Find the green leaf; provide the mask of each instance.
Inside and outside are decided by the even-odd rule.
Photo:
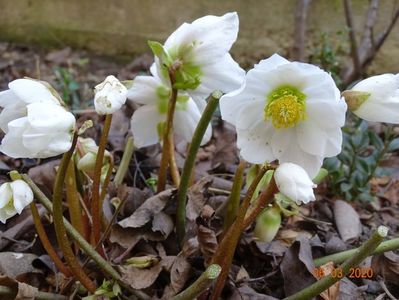
[[[388,147],[388,151],[391,152],[399,150],[399,138],[394,138],[396,139],[393,139],[390,143]]]
[[[382,149],[384,147],[384,143],[383,141],[374,131],[370,131],[369,133],[369,137],[371,144],[375,146],[378,149]]]
[[[164,57],[167,56],[167,55],[164,49],[162,44],[158,42],[154,41],[148,41],[148,44],[151,50],[155,56],[162,60],[163,60]]]

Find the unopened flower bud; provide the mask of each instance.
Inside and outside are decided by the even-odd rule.
[[[111,75],[106,78],[102,83],[98,84],[95,88],[95,94],[94,103],[96,112],[101,115],[111,114],[119,110],[126,101],[127,93],[127,89],[118,79]]]
[[[265,210],[257,217],[256,224],[254,231],[254,235],[259,241],[268,243],[272,241],[276,235],[280,227],[282,220],[280,210],[277,206],[275,206]]]

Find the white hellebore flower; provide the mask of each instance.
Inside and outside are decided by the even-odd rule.
[[[345,91],[343,94],[348,103],[349,108],[359,117],[368,121],[375,122],[384,122],[388,123],[399,124],[399,74],[383,74],[376,76],[370,77],[357,83],[350,91]]]
[[[2,223],[6,223],[6,220],[12,217],[17,214],[21,214],[22,210],[33,201],[33,193],[30,187],[22,180],[16,180],[9,183],[5,183],[0,186],[0,220]]]
[[[166,53],[166,61],[162,61],[156,56],[155,62],[151,69],[152,74],[161,78],[164,83],[169,83],[168,73],[163,64],[170,66],[177,62],[181,64],[176,73],[176,86],[181,89],[185,90],[197,104],[202,112],[205,106],[205,100],[214,90],[219,90],[226,93],[236,89],[242,84],[245,76],[245,71],[234,61],[229,52],[238,35],[239,20],[236,12],[231,12],[219,17],[210,15],[202,17],[190,23],[184,23],[174,32],[168,37],[163,46],[163,49]]]
[[[330,75],[314,65],[296,62],[291,62],[274,53],[270,58],[263,60],[247,73],[245,82],[240,89],[223,96],[220,101],[221,114],[223,119],[235,125],[237,132],[237,144],[241,151],[241,156],[249,162],[260,164],[278,159],[280,163],[289,162],[295,163],[303,167],[310,176],[314,177],[320,168],[324,158],[334,156],[341,152],[342,136],[341,128],[345,121],[346,104]]]
[[[6,134],[3,139],[0,146],[0,151],[13,158],[44,158],[58,155],[67,152],[71,146],[73,132],[75,125],[75,117],[69,112],[67,112],[61,104],[55,91],[45,83],[34,79],[18,79],[9,83],[9,89],[0,93],[0,107],[4,107],[0,115],[0,127]]]
[[[171,89],[164,85],[160,79],[154,76],[136,76],[133,82],[133,86],[128,91],[128,98],[141,105],[133,114],[131,121],[131,127],[135,141],[135,145],[139,148],[156,144],[162,139],[166,118]],[[191,97],[184,93],[179,93],[174,114],[174,118],[173,131],[189,143],[191,141],[193,134],[201,116],[201,113],[198,107]],[[201,143],[206,144],[210,139],[212,135],[212,130],[209,125]]]
[[[118,79],[111,75],[106,77],[106,79],[95,87],[95,93],[94,104],[96,112],[101,115],[112,114],[121,108],[126,101],[127,89]]]
[[[291,163],[283,163],[278,166],[274,174],[275,181],[278,188],[280,192],[284,195],[297,203],[298,205],[302,203],[306,204],[316,199],[313,192],[313,188],[316,188],[317,185],[313,183],[309,176],[303,168],[295,164]]]
[[[79,150],[78,153],[82,156],[77,158],[77,168],[82,171],[89,173],[91,173],[94,171],[98,150],[98,146],[92,138],[84,138],[78,137],[78,144]],[[111,154],[105,149],[102,171],[102,176],[105,172],[104,177],[109,167],[109,161]]]

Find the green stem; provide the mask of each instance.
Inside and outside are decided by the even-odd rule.
[[[65,218],[63,218],[63,222],[66,230],[71,237],[75,240],[87,255],[91,257],[93,261],[97,263],[101,270],[102,270],[132,293],[140,299],[150,299],[144,292],[133,290],[123,282],[121,277],[119,273],[89,244]],[[22,178],[31,188],[34,194],[36,199],[51,213],[53,209],[53,206],[51,202],[45,195],[37,186],[27,174],[21,174]]]
[[[35,294],[35,295],[34,299],[39,300],[68,300],[68,297],[66,296],[56,294],[52,293],[37,291]],[[4,286],[0,285],[0,295],[10,296],[14,297],[17,295],[18,291],[7,286]]]
[[[114,178],[113,182],[116,188],[122,184],[124,177],[125,177],[128,170],[129,164],[131,160],[132,156],[134,152],[134,141],[133,137],[130,136],[126,142],[123,154],[121,161]]]
[[[76,277],[85,287],[88,290],[92,293],[94,293],[96,289],[95,285],[80,266],[72,250],[63,221],[62,195],[64,183],[68,166],[75,148],[77,140],[77,134],[74,134],[72,145],[69,151],[63,155],[56,177],[54,186],[53,197],[53,212],[54,224],[57,240],[71,271]]]
[[[246,160],[241,160],[234,177],[233,184],[226,209],[226,213],[224,222],[223,226],[225,231],[230,227],[237,215],[239,207],[241,196],[241,192],[243,181],[244,173],[246,165]]]
[[[195,163],[195,159],[202,140],[208,126],[211,120],[212,116],[218,105],[219,100],[222,95],[221,91],[216,91],[212,93],[209,99],[206,107],[201,117],[193,135],[185,162],[183,167],[180,185],[178,190],[177,199],[178,206],[177,207],[177,216],[176,231],[179,243],[182,245],[184,238],[185,233],[186,211],[186,207],[187,193],[193,168]]]
[[[169,77],[172,89],[172,91],[168,103],[168,107],[166,121],[163,133],[163,143],[160,167],[158,175],[157,192],[158,193],[162,192],[165,188],[166,184],[167,173],[168,165],[170,165],[170,159],[171,155],[174,155],[174,145],[171,145],[173,138],[173,122],[178,93],[178,89],[174,88],[175,79],[174,70],[169,70]]]
[[[214,281],[219,275],[221,271],[221,267],[217,264],[213,264],[209,266],[208,267],[202,275],[190,286],[188,288],[172,298],[172,300],[189,300],[194,299],[208,289]]]
[[[355,254],[359,249],[360,248],[355,248],[357,249],[353,249],[333,254],[319,258],[315,259],[314,262],[315,266],[320,266],[325,264],[329,262],[332,262],[336,264],[341,263]],[[395,238],[387,241],[382,242],[371,254],[372,255],[378,254],[399,249],[399,238]]]
[[[107,140],[112,120],[112,114],[106,114],[105,120],[102,134],[100,139],[99,146],[96,158],[93,181],[92,194],[91,210],[92,214],[92,230],[93,244],[96,245],[99,240],[101,236],[101,221],[102,209],[100,197],[100,193],[101,173],[103,164],[105,148],[106,148]]]
[[[338,268],[342,270],[342,278],[349,274],[351,268],[353,268],[357,266],[374,251],[387,235],[388,231],[388,227],[380,226],[370,239],[364,243],[361,247],[357,249],[355,254],[349,258],[342,264]],[[308,287],[288,297],[284,298],[284,300],[304,300],[311,299],[315,297],[327,289],[335,283],[339,281],[341,277],[331,275],[324,277]]]

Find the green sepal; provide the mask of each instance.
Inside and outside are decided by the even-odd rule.
[[[278,206],[274,206],[270,208],[267,208],[261,212],[257,218],[254,233],[255,236],[259,241],[268,243],[272,241],[275,237],[280,227],[282,221],[280,208]]]

